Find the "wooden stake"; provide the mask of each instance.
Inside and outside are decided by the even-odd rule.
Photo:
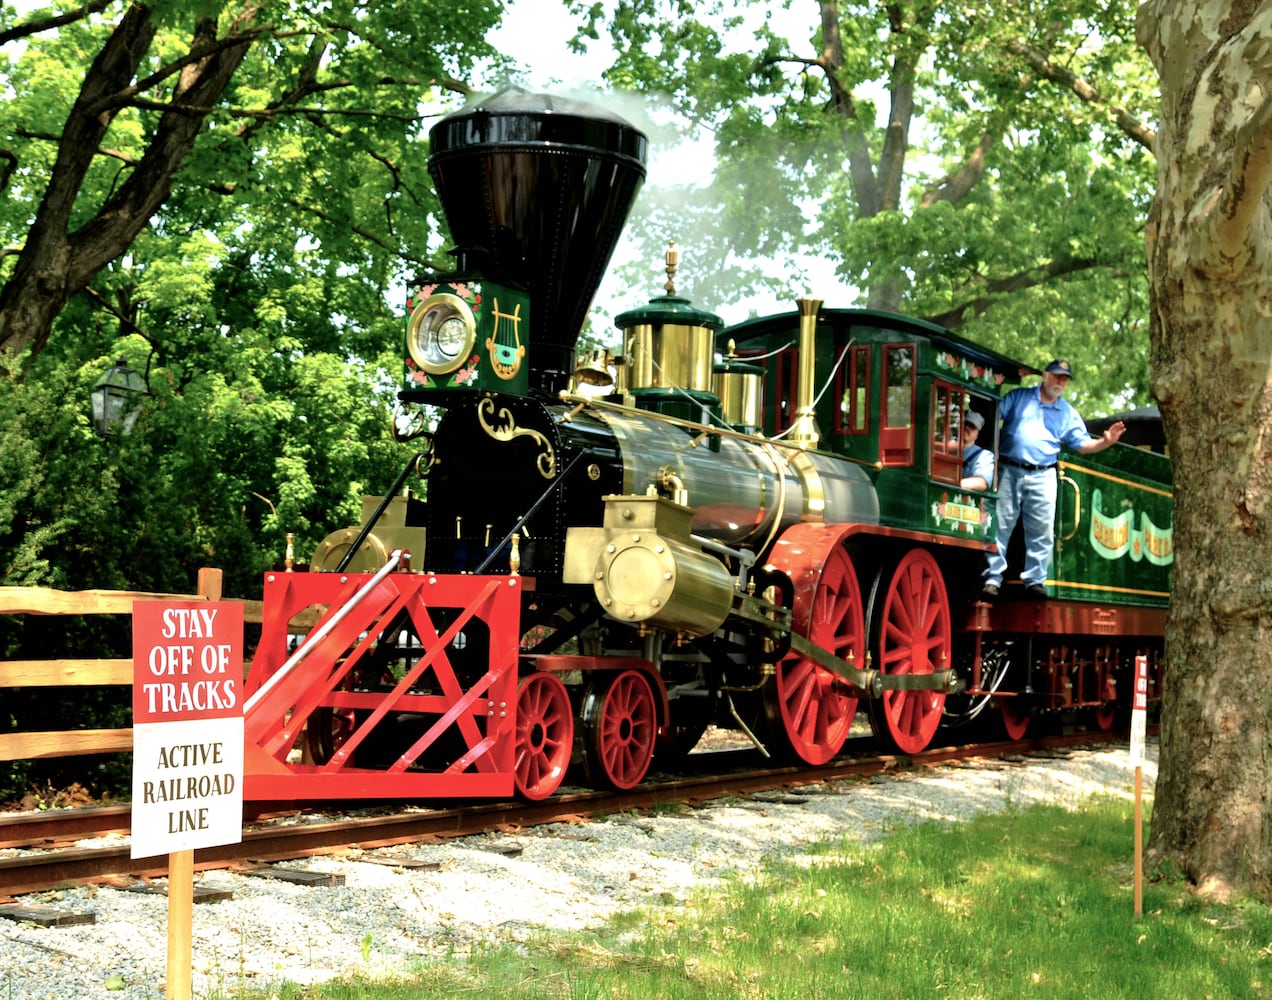
[[[166,1000],[192,1000],[192,921],[193,899],[193,850],[176,852],[169,855],[168,890],[168,923]]]
[[[194,850],[169,853],[168,890],[168,922],[166,1000],[192,1000],[192,931]],[[222,572],[218,569],[200,569],[198,579],[198,594],[210,601],[220,601],[222,589]]]
[[[1143,871],[1142,798],[1142,781],[1143,769],[1142,765],[1137,765],[1135,770],[1134,791],[1134,917],[1142,917]]]

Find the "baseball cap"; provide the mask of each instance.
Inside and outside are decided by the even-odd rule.
[[[969,410],[962,415],[965,423],[979,430],[983,428],[984,424],[984,418],[980,413]]]
[[[1059,359],[1055,359],[1045,368],[1045,372],[1048,373],[1072,377],[1072,372],[1070,364],[1067,360]]]

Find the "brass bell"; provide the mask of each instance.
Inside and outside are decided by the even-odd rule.
[[[605,348],[594,348],[582,357],[575,368],[574,375],[578,384],[602,387],[612,386],[615,378],[610,370],[612,360],[609,350]]]

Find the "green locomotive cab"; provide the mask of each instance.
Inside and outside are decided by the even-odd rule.
[[[879,496],[881,526],[980,543],[993,542],[994,483],[987,490],[962,487],[962,448],[959,434],[964,412],[973,411],[984,419],[979,445],[996,453],[996,411],[1001,386],[1017,384],[1030,368],[933,325],[883,312],[847,309],[822,309],[818,315],[815,362],[819,393],[814,407],[818,449],[849,458],[872,469]],[[738,361],[763,360],[767,369],[763,413],[765,434],[779,437],[794,428],[797,407],[796,376],[799,367],[798,314],[789,313],[743,323],[724,332]]]

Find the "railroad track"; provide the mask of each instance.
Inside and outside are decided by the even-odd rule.
[[[542,802],[467,803],[446,808],[357,806],[341,819],[320,819],[293,804],[287,810],[259,809],[245,821],[242,843],[196,850],[193,860],[196,870],[248,867],[270,862],[334,852],[346,848],[377,849],[405,843],[466,836],[494,829],[512,829],[678,803],[692,803],[768,790],[879,774],[900,769],[929,767],[974,757],[1000,757],[1111,743],[1119,737],[1103,732],[1079,732],[1023,740],[933,748],[913,756],[848,755],[816,768],[759,766],[755,751],[719,751],[692,755],[697,774],[648,782],[628,792],[567,791]],[[0,892],[0,896],[17,896],[70,884],[124,878],[153,878],[167,875],[167,857],[131,860],[129,845],[122,840],[130,831],[130,806],[114,806],[0,816],[0,855]],[[120,842],[79,846],[84,840],[118,837]]]

